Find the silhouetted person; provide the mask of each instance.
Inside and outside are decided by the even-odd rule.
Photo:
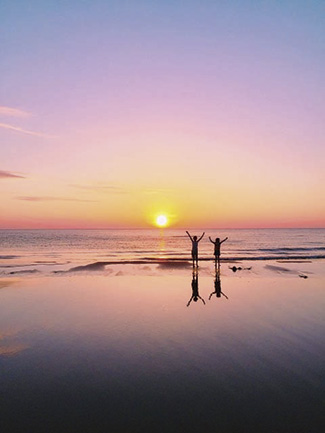
[[[221,287],[220,272],[216,271],[215,279],[214,284],[215,291],[210,294],[209,299],[210,300],[213,294],[216,294],[216,297],[220,298],[222,294],[227,300],[229,298],[221,291]]]
[[[227,240],[229,238],[227,237],[221,241],[220,242],[220,238],[216,238],[214,242],[211,238],[210,236],[209,238],[210,242],[214,244],[214,248],[215,264],[219,266],[217,267],[220,267],[220,250],[221,244]]]
[[[188,303],[187,302],[187,307],[189,306],[192,301],[197,302],[200,298],[205,306],[205,302],[203,298],[199,295],[198,286],[198,273],[194,271],[193,270],[192,279],[192,284],[191,282],[192,289],[192,295]]]
[[[187,230],[186,232],[190,239],[192,243],[192,249],[191,254],[192,252],[193,268],[195,265],[198,266],[198,244],[199,242],[203,237],[205,233],[204,231],[203,233],[199,239],[198,240],[197,236],[193,236],[193,239],[192,237]]]

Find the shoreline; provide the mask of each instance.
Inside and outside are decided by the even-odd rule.
[[[0,276],[0,280],[18,277],[25,278],[38,278],[43,276],[50,277],[60,276],[87,275],[102,275],[112,276],[119,274],[131,275],[136,276],[138,273],[142,275],[156,273],[162,278],[170,272],[177,273],[188,273],[193,270],[192,261],[175,258],[170,259],[131,260],[111,261],[97,261],[83,265],[73,266],[73,263],[33,263],[29,265],[15,265],[3,267]],[[325,275],[325,259],[304,260],[298,259],[280,259],[256,260],[222,259],[220,263],[221,274],[249,276],[256,275],[262,276],[266,274],[296,274],[304,278],[308,278],[308,273],[314,273],[318,275]],[[216,267],[213,259],[199,260],[198,272],[215,274]],[[59,267],[59,269],[53,269],[53,267]]]

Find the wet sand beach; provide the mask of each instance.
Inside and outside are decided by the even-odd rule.
[[[0,377],[1,431],[13,433],[28,432],[182,432],[306,432],[321,433],[324,428],[324,357],[325,353],[324,288],[325,275],[324,261],[282,261],[221,263],[218,297],[213,262],[202,262],[198,270],[197,289],[205,304],[199,299],[188,304],[193,292],[192,267],[155,264],[130,264],[105,266],[80,272],[46,275],[29,274],[2,278],[0,286]]]

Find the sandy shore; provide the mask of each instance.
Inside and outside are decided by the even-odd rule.
[[[324,288],[325,276],[324,261],[256,262],[222,263],[220,278],[216,278],[213,263],[201,263],[195,285],[189,265],[147,264],[116,265],[52,275],[14,275],[0,279],[0,383],[1,427],[4,432],[141,432],[145,431],[164,432],[310,432],[317,433],[323,431],[324,411],[323,361],[325,353]],[[195,289],[200,297],[195,299]]]

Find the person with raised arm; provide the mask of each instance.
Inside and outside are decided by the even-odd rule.
[[[210,294],[209,299],[209,301],[214,294],[216,295],[216,297],[220,298],[222,294],[228,301],[228,299],[227,295],[224,294],[221,289],[221,285],[220,272],[216,270],[216,272],[214,284],[215,291]]]
[[[221,241],[220,242],[220,238],[216,238],[215,241],[212,240],[210,236],[209,237],[210,242],[214,244],[214,248],[215,264],[219,266],[220,266],[220,250],[221,244],[227,240],[229,238],[227,237]]]
[[[205,306],[205,302],[203,298],[199,295],[198,280],[198,273],[197,271],[193,269],[192,280],[191,287],[192,285],[192,295],[188,303],[187,302],[187,307],[191,304],[192,300],[195,302],[197,302],[199,298]]]
[[[190,239],[192,243],[192,249],[191,251],[193,263],[193,267],[198,267],[198,244],[199,242],[203,237],[205,233],[204,231],[200,238],[197,238],[197,236],[191,236],[187,230],[186,232]]]

